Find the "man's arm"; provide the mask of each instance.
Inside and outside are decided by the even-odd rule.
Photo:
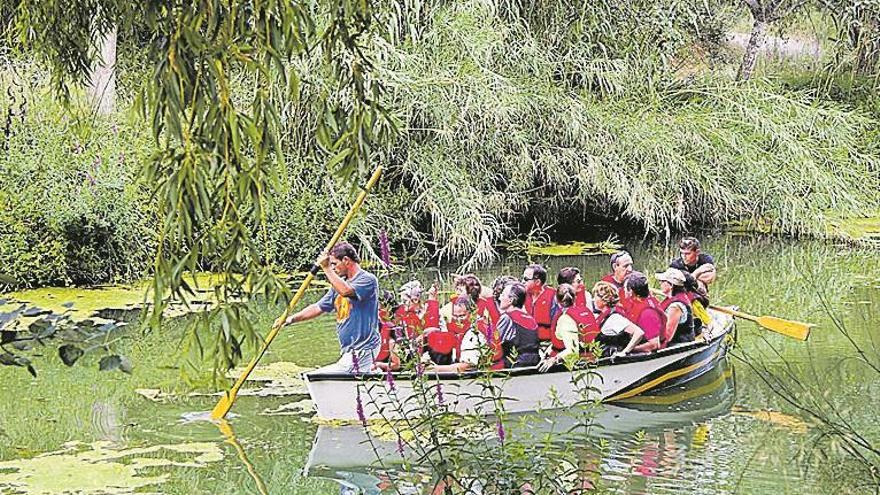
[[[695,270],[692,275],[698,280],[702,282],[707,285],[711,284],[715,281],[717,274],[715,265],[707,263],[702,265]]]
[[[322,269],[329,283],[336,292],[344,297],[351,297],[355,295],[354,289],[331,268],[329,264],[329,255],[323,252],[318,258],[316,262]]]
[[[289,325],[298,322],[304,321],[315,318],[323,313],[322,309],[318,305],[316,302],[291,315],[285,320],[285,325]]]

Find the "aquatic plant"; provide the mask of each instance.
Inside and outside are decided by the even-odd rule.
[[[127,337],[120,330],[125,324],[112,321],[97,323],[92,320],[75,321],[71,316],[71,303],[65,303],[66,312],[58,313],[22,303],[10,311],[0,311],[0,365],[23,367],[36,379],[37,372],[30,359],[25,355],[50,344],[57,345],[58,355],[64,365],[71,367],[85,355],[99,349],[104,350],[106,354],[99,360],[98,367],[101,371],[119,370],[130,374],[134,364],[125,356],[111,353],[111,349],[122,339]],[[7,300],[0,300],[0,308],[8,307]]]

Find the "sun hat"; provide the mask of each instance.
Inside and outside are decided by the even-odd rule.
[[[685,277],[683,273],[679,270],[674,268],[668,268],[667,270],[661,273],[656,273],[655,276],[656,280],[661,281],[665,281],[675,286],[683,286],[685,282]]]

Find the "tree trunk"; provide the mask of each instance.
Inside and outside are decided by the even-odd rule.
[[[88,91],[90,102],[97,113],[101,115],[107,115],[114,112],[116,95],[115,88],[115,69],[116,57],[117,29],[115,28],[98,39],[97,45],[100,49],[100,59],[96,61],[92,69]]]
[[[758,54],[765,42],[768,25],[766,21],[756,18],[753,25],[751,35],[744,54],[737,76],[737,80],[750,80],[756,65]]]

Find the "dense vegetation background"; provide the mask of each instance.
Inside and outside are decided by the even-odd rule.
[[[491,259],[499,242],[537,228],[562,238],[573,234],[598,237],[632,227],[659,235],[735,223],[791,235],[836,235],[828,226],[836,219],[873,215],[880,210],[880,63],[880,5],[875,2],[672,2],[668,1],[598,2],[487,1],[429,2],[407,0],[380,6],[368,47],[376,65],[372,75],[384,85],[383,100],[399,130],[377,153],[388,170],[355,233],[369,252],[384,228],[400,253],[473,263]],[[138,278],[151,272],[161,225],[154,185],[141,171],[159,150],[147,122],[129,110],[151,68],[143,60],[150,37],[133,28],[119,31],[117,112],[105,118],[76,103],[66,109],[53,97],[50,72],[24,47],[10,42],[0,52],[0,145],[0,269],[14,285],[89,284]],[[319,104],[334,87],[316,52],[293,61],[308,74],[294,88],[297,98],[276,98],[285,155],[271,166],[275,188],[262,210],[265,223],[246,226],[256,232],[262,257],[280,270],[295,270],[311,259],[347,206],[349,190],[316,153]],[[233,96],[243,99],[257,89],[249,73],[233,79]],[[743,76],[743,49],[754,54],[758,64],[747,82]],[[202,259],[200,268],[212,270],[212,259]],[[756,34],[767,38],[762,48],[754,43]]]

